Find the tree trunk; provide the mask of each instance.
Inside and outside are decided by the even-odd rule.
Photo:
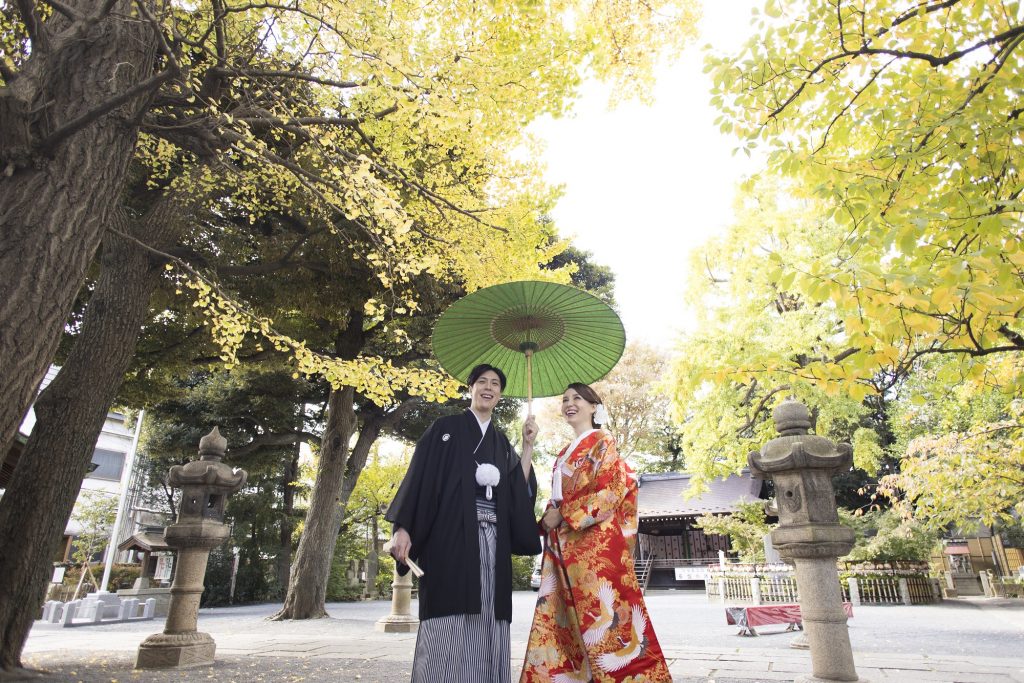
[[[354,390],[351,386],[331,391],[328,401],[327,423],[321,447],[315,480],[306,517],[305,525],[291,569],[287,595],[282,609],[270,619],[274,620],[323,618],[327,616],[325,605],[326,586],[343,513],[340,497],[349,449],[349,442],[356,426],[354,407]]]
[[[377,598],[376,582],[379,564],[377,544],[379,534],[378,515],[375,511],[371,521],[371,533],[370,546],[367,558],[367,577],[364,595],[367,599],[373,599]]]
[[[282,507],[280,527],[280,546],[277,558],[277,575],[278,587],[281,595],[286,595],[290,573],[292,545],[292,535],[294,531],[293,515],[294,511],[294,485],[298,478],[298,470],[301,442],[297,441],[292,452],[286,460],[281,486],[282,496]]]
[[[52,383],[40,394],[35,406],[37,420],[4,496],[0,500],[0,564],[0,658],[0,668],[19,667],[22,647],[47,587],[50,566],[68,522],[109,407],[119,389],[132,358],[137,339],[148,312],[150,295],[159,281],[162,266],[135,243],[109,232],[102,254],[102,270],[85,313],[82,330],[66,362]],[[160,249],[175,242],[187,223],[187,205],[165,197],[132,230],[121,211],[116,214],[118,229]]]
[[[46,41],[33,41],[32,53],[17,78],[0,88],[0,183],[0,369],[0,454],[6,454],[60,341],[66,319],[121,192],[126,170],[136,143],[138,98],[111,111],[57,142],[50,135],[152,75],[157,39],[151,27],[133,17],[131,1],[117,0],[109,14],[86,29],[85,19],[73,25],[58,12],[39,29]],[[92,0],[64,0],[86,18],[98,10]],[[0,631],[5,651],[13,646],[7,631]],[[20,594],[17,602],[26,603],[27,594]],[[72,479],[81,472],[64,474]],[[4,574],[6,582],[15,576]]]
[[[392,429],[413,407],[419,403],[420,399],[407,399],[392,411],[386,413],[380,410],[365,418],[356,443],[348,460],[345,477],[342,485],[340,503],[343,509],[347,507],[348,502],[355,488],[373,445],[384,431]]]

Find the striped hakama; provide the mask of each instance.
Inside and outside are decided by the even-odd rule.
[[[477,499],[478,534],[480,557],[481,614],[458,614],[424,620],[419,625],[413,665],[412,683],[510,683],[510,627],[508,621],[494,619],[494,584],[497,535],[495,506],[492,501]]]

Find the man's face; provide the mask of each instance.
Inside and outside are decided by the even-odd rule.
[[[488,370],[479,377],[475,381],[470,388],[471,396],[471,407],[478,411],[487,412],[491,412],[501,398],[501,383],[499,377],[494,371]]]

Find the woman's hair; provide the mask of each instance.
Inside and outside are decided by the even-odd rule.
[[[471,387],[485,372],[492,371],[498,376],[500,384],[501,390],[504,391],[506,386],[507,380],[505,375],[502,370],[489,364],[484,363],[476,366],[471,370],[468,378],[467,385]]]
[[[589,385],[581,383],[571,383],[567,386],[566,391],[570,389],[574,390],[583,398],[591,404],[603,404],[603,401],[597,393]],[[602,425],[595,421],[593,416],[591,416],[592,427],[598,428]]]

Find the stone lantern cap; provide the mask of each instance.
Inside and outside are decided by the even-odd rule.
[[[199,453],[201,459],[171,467],[168,476],[169,485],[176,488],[191,487],[199,487],[207,490],[221,492],[228,495],[238,491],[247,481],[247,471],[233,468],[220,461],[226,452],[227,442],[215,426],[212,431],[201,439]]]
[[[805,405],[795,400],[786,400],[773,410],[773,419],[780,436],[767,442],[761,450],[749,453],[748,460],[753,476],[760,479],[769,478],[772,474],[789,471],[815,469],[828,470],[834,473],[848,469],[852,463],[852,448],[847,444],[837,444],[826,438],[808,433],[811,425],[810,415]]]

